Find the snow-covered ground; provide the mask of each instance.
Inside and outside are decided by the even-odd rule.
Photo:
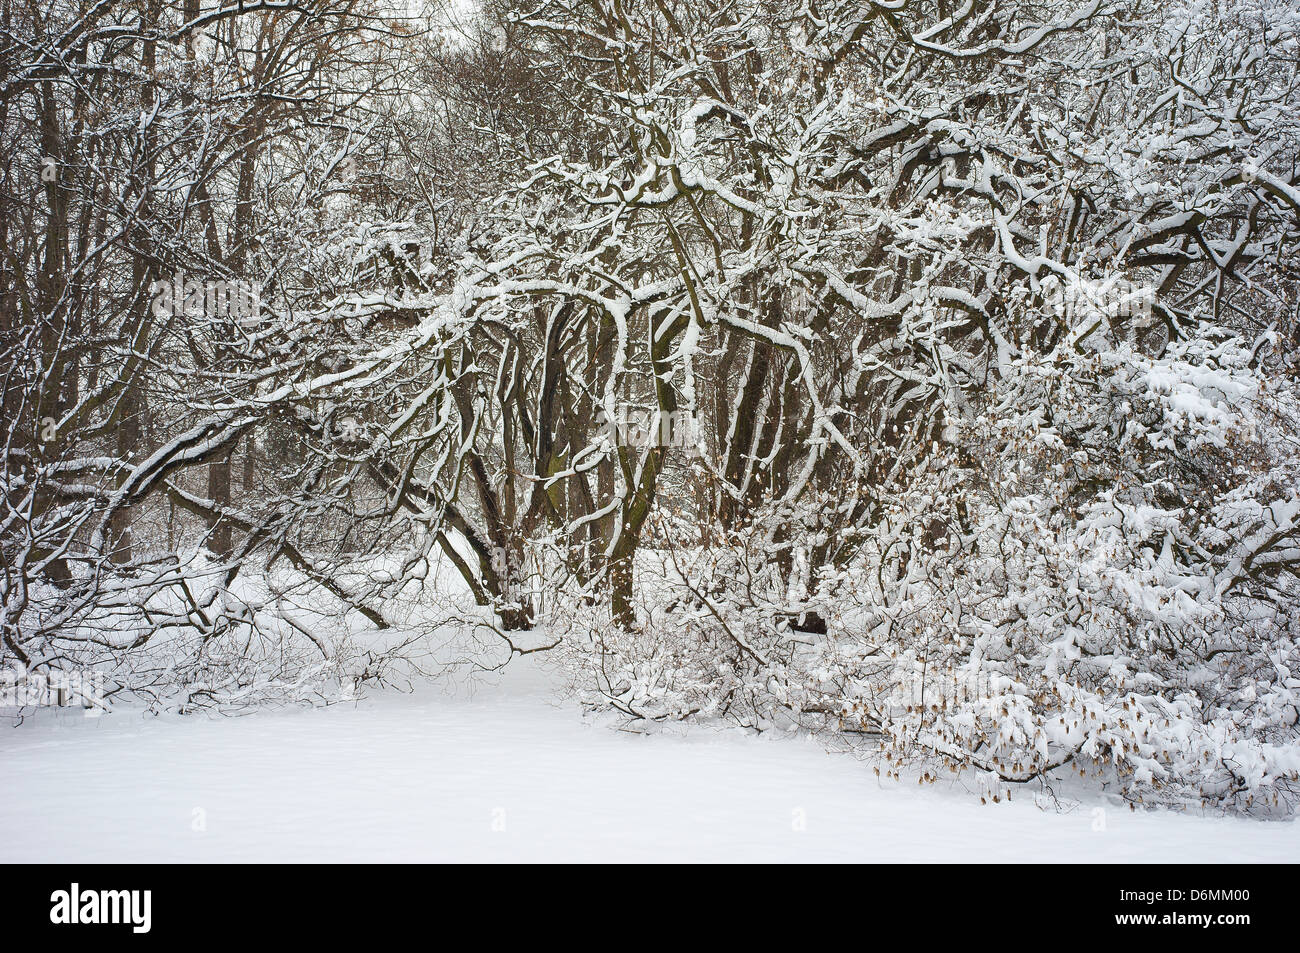
[[[0,729],[0,862],[584,860],[713,861],[1294,861],[1300,857],[1300,826],[1130,810],[1093,800],[1064,811],[1039,809],[1028,792],[1011,803],[984,806],[961,790],[879,782],[866,764],[802,738],[771,738],[704,729],[647,737],[584,722],[572,706],[557,704],[544,676],[532,664],[518,663],[498,684],[452,697],[429,689],[413,695],[388,693],[325,709],[261,713],[241,718],[110,716],[87,720],[69,711],[46,711],[19,727]]]

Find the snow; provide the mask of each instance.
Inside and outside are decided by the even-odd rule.
[[[1028,789],[1009,803],[981,805],[978,798],[955,786],[881,782],[864,762],[803,737],[772,737],[703,728],[645,736],[584,720],[572,705],[559,702],[546,674],[525,659],[494,684],[461,691],[380,692],[354,703],[228,718],[111,714],[89,719],[67,710],[45,710],[16,728],[0,731],[0,862],[447,861],[924,861],[1241,862],[1294,861],[1300,854],[1300,829],[1293,823],[1141,812],[1099,801],[1039,807]]]

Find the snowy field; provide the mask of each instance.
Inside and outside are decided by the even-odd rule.
[[[769,738],[705,729],[648,738],[585,722],[572,706],[558,705],[543,673],[521,662],[499,683],[453,697],[428,689],[414,695],[387,693],[332,708],[263,713],[238,718],[109,716],[89,720],[71,712],[46,711],[18,728],[1,730],[0,862],[243,861],[900,861],[1273,862],[1300,860],[1300,829],[1295,824],[1143,813],[1097,801],[1072,803],[1064,810],[1039,808],[1029,791],[1011,803],[985,806],[961,790],[879,782],[866,764],[802,738]]]

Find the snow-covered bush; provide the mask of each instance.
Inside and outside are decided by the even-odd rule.
[[[1300,757],[1297,741],[1300,647],[1294,568],[1300,465],[1292,439],[1297,421],[1294,387],[1262,370],[1264,342],[1246,343],[1209,330],[1151,357],[1127,349],[1063,347],[1012,362],[973,421],[886,520],[904,526],[941,513],[949,528],[940,545],[914,547],[889,586],[868,600],[871,640],[907,670],[934,673],[930,697],[902,707],[854,701],[855,715],[886,732],[895,759],[925,754],[1005,780],[1024,780],[1062,764],[1113,782],[1130,798],[1291,808]]]
[[[1293,386],[1267,372],[1268,341],[1245,342],[1207,330],[1153,358],[1097,336],[1091,349],[1068,339],[1052,351],[1011,358],[972,416],[883,500],[873,531],[844,565],[808,576],[795,544],[777,542],[771,528],[803,524],[805,541],[818,510],[766,515],[706,547],[683,526],[660,526],[664,546],[639,566],[645,624],[628,631],[595,614],[577,615],[565,649],[587,698],[638,719],[719,719],[760,729],[792,725],[880,736],[886,773],[910,763],[927,778],[938,768],[974,774],[997,797],[1011,784],[1079,771],[1138,801],[1290,811],[1300,770],[1300,591],[1293,571],[1300,512],[1300,457],[1291,438],[1300,419]]]

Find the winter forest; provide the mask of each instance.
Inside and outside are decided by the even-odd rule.
[[[5,732],[19,738],[56,708],[189,725],[267,720],[540,666],[558,701],[601,733],[795,735],[840,758],[865,792],[889,785],[903,799],[951,789],[943,804],[1102,797],[1129,812],[1285,820],[1300,801],[1300,16],[1295,0],[269,0],[0,0],[0,646]]]

